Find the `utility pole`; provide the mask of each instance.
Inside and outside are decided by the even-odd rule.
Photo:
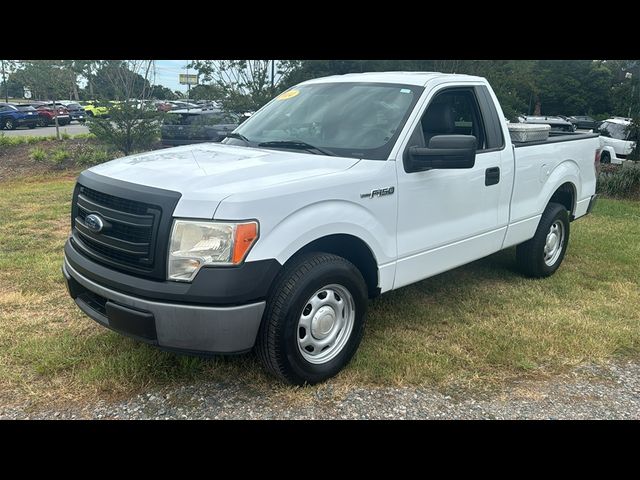
[[[56,134],[57,140],[59,141],[61,140],[60,129],[59,131],[58,113],[56,107],[55,97],[52,101],[53,102],[53,106],[52,107],[55,114],[54,119],[55,120]]]
[[[2,80],[5,87],[5,102],[8,103],[8,84],[6,79],[5,66],[5,60],[1,60]]]

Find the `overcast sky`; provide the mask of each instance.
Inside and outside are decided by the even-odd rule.
[[[187,85],[180,85],[178,79],[180,73],[187,73],[186,66],[189,62],[189,60],[155,60],[156,70],[156,79],[155,83],[165,86],[173,90],[187,91]],[[193,70],[188,73],[195,73]]]

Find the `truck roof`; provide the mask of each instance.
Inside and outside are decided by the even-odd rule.
[[[479,81],[486,82],[485,78],[461,74],[452,74],[436,72],[396,71],[380,72],[352,73],[340,75],[336,75],[314,79],[303,82],[303,84],[338,82],[361,82],[384,83],[405,84],[423,86],[429,81],[435,78],[454,81]]]

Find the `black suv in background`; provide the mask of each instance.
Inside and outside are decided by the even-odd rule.
[[[69,112],[70,117],[71,121],[76,121],[80,123],[85,123],[87,114],[84,109],[78,102],[69,101],[59,102],[65,107],[66,107]]]
[[[163,146],[174,146],[208,142],[219,142],[225,138],[227,134],[233,131],[240,123],[238,119],[231,115],[223,113],[219,110],[186,109],[172,111],[166,115],[161,128],[161,141]]]
[[[571,122],[577,128],[575,129],[580,129],[591,130],[595,128],[597,122],[592,117],[584,115],[584,116],[577,115],[573,116],[567,117],[567,120]]]

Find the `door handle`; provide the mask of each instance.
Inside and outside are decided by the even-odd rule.
[[[485,186],[488,186],[498,184],[500,180],[500,168],[498,167],[494,167],[486,169],[485,174]]]

